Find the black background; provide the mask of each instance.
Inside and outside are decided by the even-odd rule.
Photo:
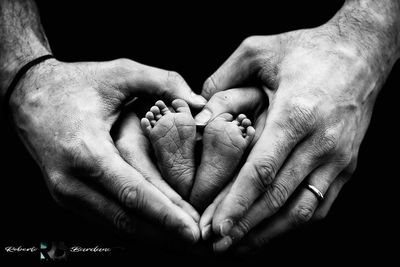
[[[5,245],[39,245],[39,241],[56,240],[79,244],[110,246],[124,246],[124,251],[106,259],[112,261],[127,260],[134,266],[138,260],[186,265],[213,263],[236,265],[260,263],[266,266],[273,263],[285,263],[295,262],[306,265],[336,263],[369,263],[396,259],[397,235],[398,224],[394,222],[399,211],[395,182],[400,178],[397,173],[398,145],[398,101],[396,94],[399,89],[400,64],[396,64],[377,100],[371,124],[360,150],[358,169],[349,183],[345,186],[327,218],[322,222],[274,241],[258,255],[244,258],[183,255],[179,252],[168,252],[152,247],[125,243],[104,229],[96,226],[56,206],[46,189],[39,169],[18,139],[4,122],[1,133],[1,175],[2,188],[1,215],[2,226],[1,239]],[[129,58],[145,64],[179,72],[193,89],[199,93],[203,82],[235,49],[245,37],[252,35],[264,35],[317,26],[329,20],[341,6],[343,1],[282,1],[278,3],[243,1],[236,4],[230,3],[218,5],[202,1],[180,4],[150,2],[146,4],[135,2],[110,1],[106,3],[83,1],[38,1],[44,27],[55,56],[64,61],[108,60],[123,57]],[[90,257],[90,261],[104,261],[104,256]],[[20,255],[10,256],[15,261]],[[33,261],[39,260],[35,254]]]

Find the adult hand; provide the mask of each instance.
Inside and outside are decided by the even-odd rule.
[[[398,17],[399,7],[395,1],[385,1],[379,4],[368,1],[369,5],[348,1],[340,12],[328,23],[318,28],[296,31],[273,36],[258,36],[247,38],[233,54],[204,84],[203,95],[208,99],[218,92],[254,82],[262,83],[270,103],[265,122],[265,128],[231,187],[210,210],[214,210],[212,221],[213,232],[222,237],[213,244],[216,251],[223,251],[240,240],[252,229],[264,221],[263,227],[256,229],[248,237],[251,241],[245,243],[250,247],[260,246],[275,236],[312,219],[319,219],[325,217],[341,188],[354,171],[361,142],[368,127],[375,99],[392,66],[399,56],[399,42],[398,35],[400,26]],[[315,195],[304,187],[305,183],[313,185],[325,195],[325,199],[319,203]],[[206,123],[213,114],[207,108],[196,117],[198,123]],[[362,17],[358,17],[357,9],[362,9]],[[265,220],[278,212],[270,221]]]
[[[199,239],[199,230],[197,224],[198,215],[194,209],[180,198],[162,179],[150,159],[147,145],[132,115],[117,130],[115,144],[111,137],[110,132],[123,106],[135,97],[150,95],[168,100],[182,98],[195,108],[201,108],[205,102],[203,98],[194,94],[178,74],[147,66],[125,59],[96,63],[65,63],[52,59],[32,67],[18,84],[10,100],[11,113],[18,133],[41,168],[51,194],[58,203],[86,215],[93,215],[112,225],[126,235],[131,235],[142,219],[155,223],[193,243]],[[128,145],[127,140],[133,143]]]

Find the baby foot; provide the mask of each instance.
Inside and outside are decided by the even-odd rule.
[[[142,129],[149,138],[156,156],[161,173],[168,183],[183,197],[187,198],[193,183],[195,172],[195,158],[196,128],[195,122],[191,114],[188,104],[184,100],[178,99],[173,101],[171,111],[163,101],[159,100],[155,104],[141,121]]]
[[[200,164],[197,171],[193,188],[190,197],[190,203],[200,211],[204,209],[216,196],[219,192],[231,179],[235,173],[245,151],[251,142],[255,134],[255,129],[251,126],[251,122],[244,114],[240,114],[236,119],[230,114],[224,113],[214,119],[205,127],[203,137],[203,149]]]

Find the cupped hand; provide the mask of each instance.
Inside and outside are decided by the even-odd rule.
[[[256,36],[247,38],[224,64],[205,82],[202,95],[208,99],[219,92],[232,88],[254,83],[261,83],[269,99],[269,105],[265,119],[265,127],[232,185],[212,206],[206,214],[212,213],[212,229],[220,238],[214,244],[215,251],[223,251],[239,241],[251,230],[262,222],[266,225],[255,230],[246,238],[251,238],[250,247],[260,246],[275,236],[308,221],[325,217],[343,185],[349,178],[355,169],[360,145],[369,124],[375,99],[393,62],[381,66],[380,55],[374,51],[366,51],[357,42],[350,42],[332,29],[329,24],[317,28],[297,31],[273,36]],[[206,109],[196,117],[197,123],[207,123],[213,114]],[[310,183],[326,196],[320,203],[315,195],[304,186]],[[202,227],[208,225],[205,219]]]
[[[186,101],[194,108],[200,108],[206,103],[202,97],[194,94],[178,74],[147,66],[125,59],[106,62],[66,63],[51,59],[32,68],[18,84],[10,100],[12,118],[18,133],[41,168],[50,192],[58,203],[85,215],[95,217],[113,226],[127,236],[134,234],[142,218],[173,232],[184,239],[193,242],[199,240],[198,214],[188,203],[184,201],[164,182],[149,158],[148,148],[137,124],[137,118],[131,114],[117,132],[114,141],[110,134],[124,104],[137,97],[153,96],[169,100],[180,98]]]

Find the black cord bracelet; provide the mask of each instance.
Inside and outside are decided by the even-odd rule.
[[[50,54],[42,56],[41,56],[27,63],[22,67],[20,69],[16,74],[13,79],[6,91],[3,100],[3,109],[6,116],[7,118],[8,109],[10,98],[17,84],[23,75],[32,67],[48,59],[53,58],[54,58],[54,56]]]

